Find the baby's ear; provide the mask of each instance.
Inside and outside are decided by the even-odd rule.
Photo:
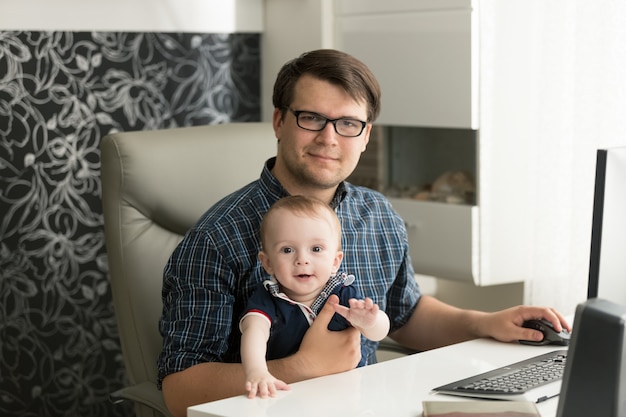
[[[338,251],[335,257],[333,264],[333,269],[334,271],[338,271],[343,258],[343,253],[342,251]]]
[[[270,257],[262,251],[260,251],[258,255],[259,260],[261,261],[262,265],[265,270],[269,275],[273,275],[273,266],[272,268]]]

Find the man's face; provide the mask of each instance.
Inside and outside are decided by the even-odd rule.
[[[344,137],[337,134],[332,123],[327,123],[323,130],[317,132],[305,130],[298,126],[296,116],[289,110],[282,119],[280,110],[274,110],[274,127],[278,141],[277,160],[274,169],[274,174],[287,190],[292,194],[308,194],[315,191],[330,190],[334,191],[337,185],[353,172],[369,140],[371,126],[369,123],[358,137]],[[331,119],[344,118],[343,117],[367,121],[367,107],[365,103],[354,101],[342,88],[305,74],[296,84],[294,99],[291,105],[291,110],[314,112]]]

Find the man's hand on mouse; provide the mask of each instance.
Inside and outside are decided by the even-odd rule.
[[[559,332],[556,331],[552,323],[543,319],[532,319],[524,322],[522,327],[537,331],[542,334],[541,340],[539,341],[531,339],[520,339],[519,343],[530,345],[545,345],[549,344],[565,346],[569,344],[570,338],[570,332],[564,328]]]
[[[478,332],[482,337],[490,337],[503,342],[512,342],[520,340],[528,340],[540,342],[543,338],[543,333],[539,331],[523,327],[523,323],[528,320],[535,319],[544,319],[551,323],[556,331],[560,332],[564,329],[571,333],[571,327],[563,315],[554,309],[549,307],[529,306],[518,306],[492,313],[485,313],[485,317],[480,322]]]

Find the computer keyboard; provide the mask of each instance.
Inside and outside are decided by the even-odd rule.
[[[518,400],[525,399],[536,403],[560,394],[560,388],[567,358],[567,350],[558,350],[505,366],[439,387],[435,388],[434,392],[456,395],[482,398]]]

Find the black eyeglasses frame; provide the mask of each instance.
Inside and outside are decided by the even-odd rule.
[[[330,121],[333,125],[334,129],[337,134],[343,137],[356,137],[360,136],[367,125],[367,122],[361,120],[348,117],[344,117],[335,119],[331,119],[318,113],[306,110],[295,110],[291,108],[287,108],[296,118],[296,123],[301,129],[309,131],[318,132],[323,130]],[[299,115],[303,113],[308,113],[314,115],[319,116],[320,119],[324,119],[325,121],[322,127],[316,130],[304,127],[300,125],[300,120]],[[339,132],[337,128],[337,121],[348,120],[355,122],[361,123],[361,129],[358,134],[354,135],[345,135]]]

